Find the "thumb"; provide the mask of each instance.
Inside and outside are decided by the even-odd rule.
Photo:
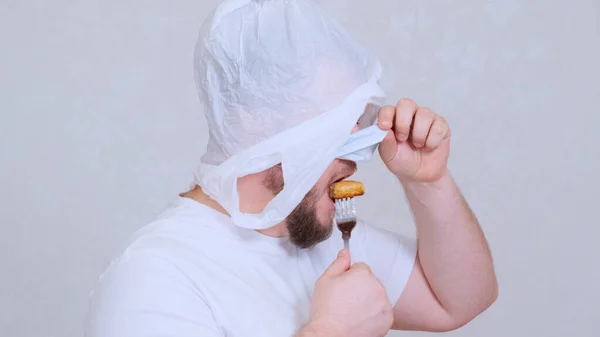
[[[378,147],[380,157],[385,164],[393,160],[396,155],[397,149],[397,143],[393,131],[390,130]]]
[[[333,277],[341,275],[345,272],[350,269],[350,252],[346,249],[342,249],[339,253],[337,257],[327,269],[324,273],[323,276]]]

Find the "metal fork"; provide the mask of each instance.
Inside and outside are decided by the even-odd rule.
[[[349,250],[349,241],[351,234],[352,229],[355,227],[357,221],[355,203],[353,198],[346,198],[344,199],[339,199],[335,200],[336,211],[335,214],[335,220],[338,228],[342,233],[342,237],[344,241],[344,248]]]

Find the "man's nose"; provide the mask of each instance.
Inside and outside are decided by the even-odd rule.
[[[355,124],[351,132],[351,134],[356,132],[359,131],[359,127],[358,124]]]

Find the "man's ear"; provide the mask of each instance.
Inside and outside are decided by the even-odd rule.
[[[282,164],[278,162],[278,164],[266,170],[264,177],[262,180],[262,184],[271,192],[276,195],[282,191],[284,187],[284,182],[282,168]]]

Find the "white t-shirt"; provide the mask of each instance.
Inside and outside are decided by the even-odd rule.
[[[178,197],[156,221],[141,229],[125,252],[115,260],[101,277],[91,297],[86,332],[87,337],[238,337],[293,336],[309,320],[310,302],[315,282],[336,257],[343,244],[337,228],[329,239],[308,250],[298,249],[285,238],[272,238],[253,231],[235,226],[228,217],[188,198]],[[352,234],[350,249],[353,263],[360,261],[367,263],[386,288],[391,304],[395,303],[404,289],[415,260],[416,246],[414,241],[408,242],[396,234],[367,226],[359,222]]]

